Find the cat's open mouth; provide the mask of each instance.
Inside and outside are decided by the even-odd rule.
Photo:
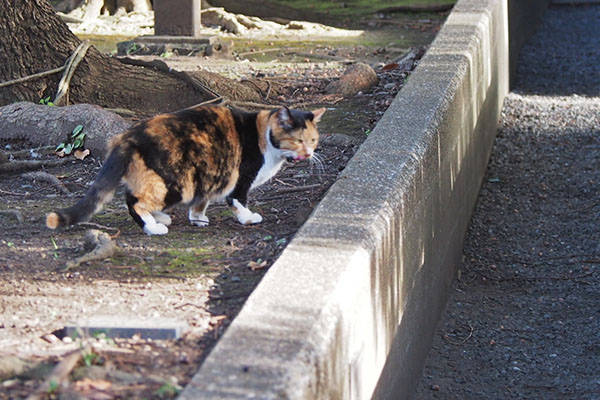
[[[288,162],[298,162],[302,161],[309,158],[307,157],[309,156],[288,156],[287,159]]]

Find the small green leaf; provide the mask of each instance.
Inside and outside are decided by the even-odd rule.
[[[82,132],[73,139],[75,139],[74,142],[78,140],[83,144],[84,139],[86,135],[84,132]]]
[[[136,44],[135,43],[131,43],[129,47],[126,52],[128,55],[138,50],[138,48]]]
[[[65,145],[65,143],[63,142],[61,143],[56,147],[55,152],[59,152],[59,151],[64,149]]]
[[[55,379],[51,379],[47,390],[47,394],[52,394],[58,390],[59,384]]]
[[[262,240],[264,241],[268,241],[273,239],[274,238],[270,235],[265,235],[267,236],[264,236]]]
[[[73,144],[69,144],[65,145],[64,149],[64,153],[68,155],[69,154],[71,153],[74,147],[73,148]]]
[[[78,138],[74,140],[73,144],[73,148],[76,149],[82,146],[83,142],[81,139]]]
[[[91,367],[98,357],[98,355],[92,352],[91,352],[83,355],[84,362],[87,367]]]
[[[80,124],[75,127],[72,132],[72,136],[70,137],[75,138],[83,129],[83,125]]]

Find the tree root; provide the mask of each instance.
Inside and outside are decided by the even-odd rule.
[[[185,72],[172,69],[164,62],[160,60],[144,61],[145,60],[134,59],[127,57],[119,57],[118,60],[123,63],[126,64],[151,68],[161,72],[174,75],[177,78],[187,83],[195,89],[201,92],[206,97],[213,99],[221,97],[219,93],[216,92],[193,77]]]

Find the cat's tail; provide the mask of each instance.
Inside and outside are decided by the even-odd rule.
[[[101,210],[103,205],[112,199],[122,177],[125,173],[129,164],[130,158],[125,150],[121,147],[117,147],[112,150],[105,162],[94,182],[83,198],[74,205],[70,207],[47,214],[46,221],[46,226],[51,229],[55,229],[62,226],[71,225],[89,220],[95,213]]]

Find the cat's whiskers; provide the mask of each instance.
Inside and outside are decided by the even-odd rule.
[[[310,158],[309,157],[311,168],[311,173],[314,167],[316,166],[318,176],[319,175],[326,173],[325,172],[324,164],[323,163],[319,156],[315,153],[314,152]]]

